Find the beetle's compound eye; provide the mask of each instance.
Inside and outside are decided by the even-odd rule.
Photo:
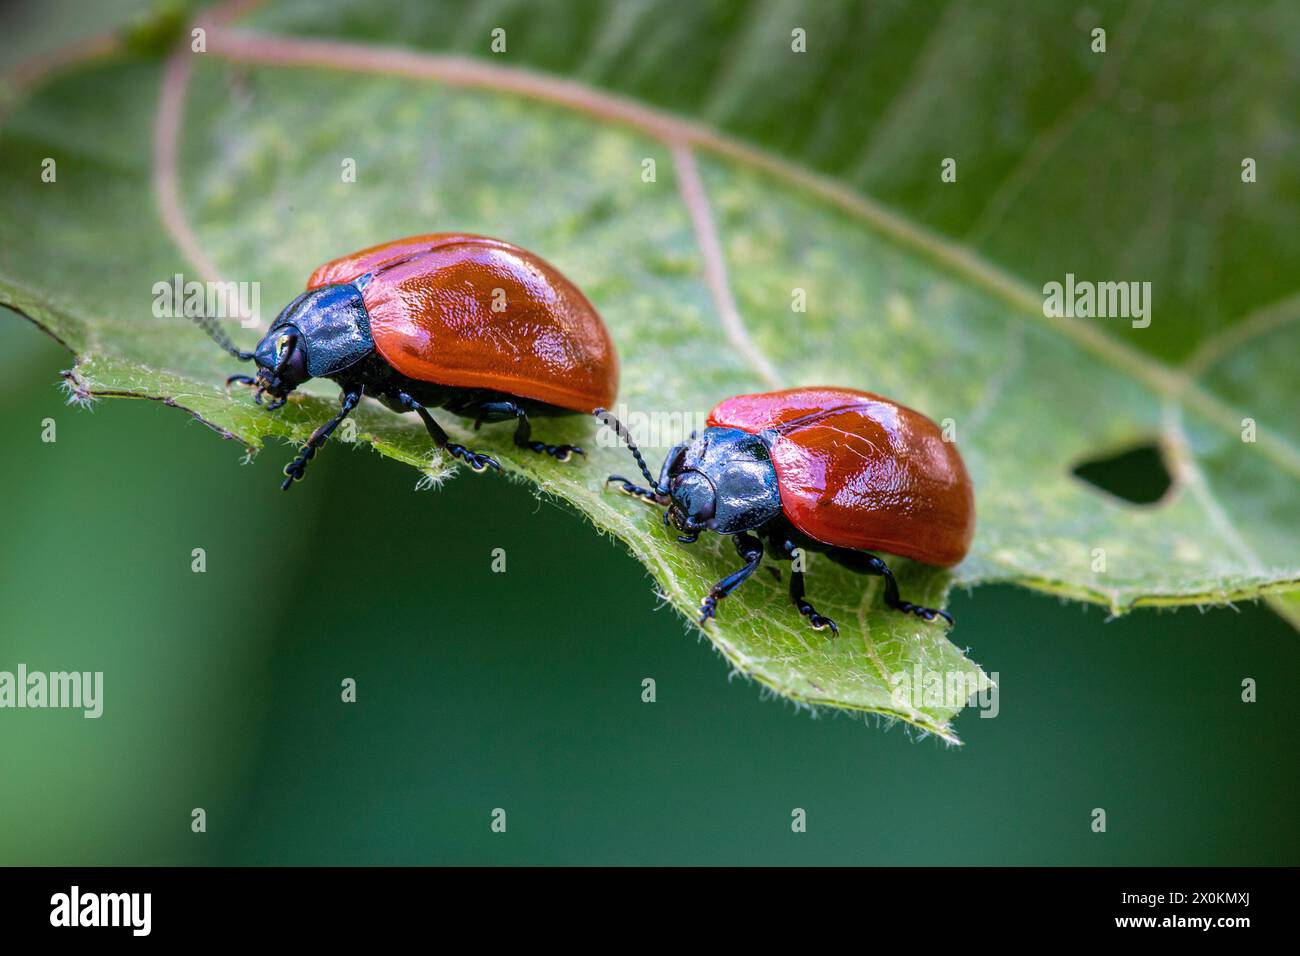
[[[293,378],[295,383],[302,381],[302,374],[303,356],[301,350],[297,349],[298,336],[292,333],[284,333],[279,336],[276,343],[276,373],[287,378]]]
[[[716,494],[712,483],[704,474],[690,469],[673,478],[672,497],[682,513],[693,523],[698,524],[711,520],[715,514]]]

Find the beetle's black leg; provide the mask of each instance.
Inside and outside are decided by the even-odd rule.
[[[461,445],[451,442],[447,434],[430,414],[426,408],[405,392],[396,391],[396,400],[404,407],[417,413],[421,418],[428,432],[436,445],[456,458],[463,459],[475,472],[481,472],[490,467],[499,471],[501,467],[496,460],[484,454],[474,452]]]
[[[474,426],[476,431],[486,421],[502,421],[512,417],[516,418],[517,426],[513,439],[516,446],[538,453],[549,455],[562,462],[569,460],[574,453],[585,457],[585,451],[580,447],[566,444],[555,446],[531,439],[531,424],[525,411],[514,402],[504,401],[483,402],[473,409],[476,415]]]
[[[515,444],[519,447],[528,449],[536,453],[543,453],[551,456],[562,462],[568,461],[575,454],[586,457],[586,451],[578,446],[568,444],[550,445],[539,441],[531,440],[531,424],[524,409],[516,408],[517,426],[513,438]]]
[[[633,496],[651,505],[662,507],[666,502],[665,498],[657,494],[654,490],[633,484],[630,480],[621,475],[611,475],[606,480],[606,484],[613,482],[621,482],[620,489],[623,493]]]
[[[759,538],[747,533],[739,533],[734,536],[735,546],[742,559],[746,562],[745,566],[716,583],[701,603],[699,623],[702,625],[715,616],[718,601],[724,598],[748,578],[758,568],[763,556],[763,547]]]
[[[813,606],[805,597],[804,571],[791,570],[790,595],[792,601],[801,615],[807,617],[811,626],[816,630],[830,629],[832,636],[838,637],[838,628],[833,620],[818,613]]]
[[[883,560],[873,555],[869,556],[873,567],[878,567],[879,571],[869,570],[868,573],[879,573],[884,579],[885,591],[884,600],[887,607],[906,613],[911,613],[931,622],[937,616],[944,618],[950,626],[955,623],[949,612],[917,605],[901,599],[895,578],[890,570]]]
[[[945,611],[916,605],[901,599],[895,578],[885,562],[875,555],[860,553],[852,566],[868,574],[883,576],[884,582],[884,602],[887,607],[907,613],[911,613],[931,622],[937,616],[942,617],[951,625],[955,620]]]
[[[340,396],[341,409],[334,417],[316,429],[294,459],[284,470],[286,477],[281,486],[281,490],[288,490],[294,482],[302,479],[308,462],[314,457],[316,452],[328,439],[337,426],[354,410],[361,398],[361,389],[345,392]]]
[[[833,636],[838,636],[838,628],[834,621],[818,613],[813,606],[805,597],[805,589],[804,572],[792,566],[789,591],[792,602],[802,616],[807,617],[812,627],[817,630],[830,629]],[[769,538],[769,543],[778,551],[780,558],[795,561],[797,546],[784,535],[774,535]]]

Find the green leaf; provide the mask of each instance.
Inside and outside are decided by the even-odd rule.
[[[1300,591],[1271,595],[1268,600],[1269,605],[1282,617],[1298,629],[1300,629]]]
[[[1298,17],[1281,5],[1247,21],[1206,18],[1219,33],[1211,44],[1171,6],[1098,7],[1112,39],[1104,57],[1088,50],[1090,22],[1063,6],[1025,4],[1011,32],[999,16],[956,3],[938,22],[912,12],[820,4],[729,7],[594,4],[587,17],[505,3],[408,5],[389,16],[368,3],[281,3],[208,24],[206,54],[182,48],[166,62],[93,44],[82,59],[22,75],[0,134],[0,300],[40,324],[78,355],[68,380],[75,396],[140,395],[179,405],[253,450],[268,437],[299,442],[334,408],[329,383],[317,383],[275,416],[218,387],[234,364],[183,320],[153,317],[153,285],[174,275],[260,282],[262,312],[272,316],[321,261],[380,240],[446,228],[500,235],[542,254],[578,283],[601,310],[622,353],[624,407],[696,417],[730,394],[789,384],[839,383],[884,393],[952,425],[976,486],[979,523],[972,556],[952,573],[894,561],[905,597],[938,606],[952,587],[1007,580],[1110,608],[1216,603],[1294,589],[1300,578],[1293,532],[1300,518],[1293,356],[1298,182],[1276,145],[1295,135],[1295,75],[1278,68]],[[883,609],[878,584],[812,558],[809,597],[842,626],[838,641],[806,628],[776,581],[760,573],[724,603],[707,636],[734,668],[793,701],[887,714],[954,741],[951,719],[962,702],[894,699],[894,675],[958,675],[981,687],[987,679],[940,627]],[[738,562],[725,539],[679,547],[647,508],[603,488],[603,476],[631,464],[581,417],[538,424],[548,440],[584,444],[592,458],[564,466],[515,451],[505,425],[474,433],[442,414],[454,437],[498,456],[510,473],[568,501],[631,548],[673,606],[692,618],[702,593]],[[1153,282],[1153,323],[1043,317],[1041,286],[1070,272],[1088,280]],[[1070,475],[1078,461],[1154,440],[1176,480],[1160,503],[1140,507],[1105,494]],[[356,438],[441,480],[450,470],[417,423],[367,403]],[[1234,76],[1211,88],[1183,68],[1187,50],[1227,51],[1252,62],[1249,83]],[[1250,149],[1260,181],[1242,183],[1239,154]],[[507,53],[489,53],[491,29],[507,29]],[[791,52],[792,27],[807,29],[809,53]],[[957,157],[957,182],[940,182],[942,158]],[[57,159],[57,182],[41,182],[44,158]],[[356,161],[355,183],[340,176],[343,160]],[[230,328],[243,345],[257,334]]]

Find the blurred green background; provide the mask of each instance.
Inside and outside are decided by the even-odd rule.
[[[1102,613],[1011,588],[986,588],[955,598],[956,640],[1002,682],[998,718],[959,717],[963,749],[847,717],[801,713],[738,678],[669,610],[656,611],[651,583],[633,559],[570,512],[496,476],[460,476],[437,494],[413,491],[414,472],[370,453],[332,445],[292,495],[275,487],[289,449],[271,446],[254,463],[182,412],[144,401],[100,401],[91,412],[66,406],[56,381],[68,355],[22,319],[0,313],[0,490],[9,504],[0,551],[0,668],[104,670],[106,711],[98,721],[67,711],[0,710],[0,862],[11,864],[273,863],[1293,864],[1300,839],[1294,773],[1296,634],[1264,607],[1138,614],[1107,624]],[[1241,678],[1259,681],[1259,702],[1241,703]],[[358,703],[340,702],[342,678],[358,680]],[[1090,832],[1092,808],[1107,809],[1108,833]],[[207,810],[207,833],[190,832],[191,808]],[[790,832],[793,807],[808,811],[807,833]],[[192,548],[206,548],[208,572],[191,573]],[[490,832],[494,807],[508,811],[508,832]],[[642,678],[656,679],[657,703],[641,702]],[[507,573],[491,572],[491,550],[506,549]],[[57,442],[40,441],[44,418],[56,420]]]

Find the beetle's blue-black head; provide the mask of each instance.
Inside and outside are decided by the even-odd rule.
[[[670,497],[666,519],[692,540],[704,529],[732,535],[757,528],[782,513],[777,477],[768,446],[761,436],[730,428],[710,427],[697,437],[673,449],[666,460],[657,486]]]
[[[250,356],[259,368],[252,383],[258,387],[258,399],[263,392],[273,396],[272,407],[278,407],[292,391],[311,378],[334,376],[355,364],[375,350],[360,289],[365,280],[354,283],[327,285],[301,294],[282,311]]]
[[[603,410],[596,410],[597,417],[613,428],[628,446],[650,487],[638,488],[620,476],[611,476],[609,480],[622,482],[624,490],[654,504],[668,506],[663,519],[683,533],[678,538],[685,542],[695,541],[704,529],[730,535],[754,529],[782,514],[778,481],[767,438],[730,428],[712,427],[673,448],[666,458],[658,480],[654,480],[632,438],[618,421]]]
[[[253,359],[258,366],[254,381],[258,388],[257,401],[264,391],[274,399],[273,408],[283,403],[289,393],[311,377],[307,372],[302,332],[290,322],[274,326],[258,344],[253,354]]]

